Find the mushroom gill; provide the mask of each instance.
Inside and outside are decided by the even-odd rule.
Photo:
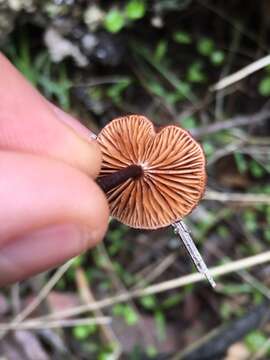
[[[188,132],[176,125],[170,125],[162,128],[157,133],[150,119],[136,114],[124,117],[116,118],[103,128],[98,137],[98,142],[101,148],[103,158],[102,167],[98,181],[102,181],[114,174],[137,168],[135,176],[126,176],[122,183],[110,188],[106,192],[112,216],[130,227],[145,229],[154,229],[167,226],[181,219],[191,212],[203,195],[206,181],[205,160],[202,148],[191,136]]]

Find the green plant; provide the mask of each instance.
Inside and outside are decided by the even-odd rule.
[[[79,325],[74,327],[72,332],[74,337],[79,340],[84,340],[97,331],[97,329],[96,325],[88,325],[83,326]]]
[[[112,100],[115,104],[120,104],[122,101],[122,96],[125,90],[129,87],[131,83],[131,79],[130,78],[127,78],[123,79],[117,83],[110,86],[107,90],[107,94]]]
[[[125,13],[127,18],[131,20],[136,20],[141,18],[144,17],[146,10],[146,5],[145,1],[141,0],[129,0],[125,8]]]
[[[210,141],[204,141],[203,144],[203,148],[206,156],[209,157],[213,155],[215,151],[215,147],[213,145]]]
[[[119,32],[124,26],[125,24],[125,17],[123,13],[123,12],[116,8],[112,8],[106,15],[104,20],[104,24],[105,28],[108,32],[115,33]]]
[[[140,19],[144,17],[146,10],[146,2],[142,0],[129,0],[123,9],[116,7],[112,7],[107,13],[104,20],[104,26],[107,31],[112,33],[116,33],[120,31],[127,25],[132,22]]]
[[[156,326],[157,336],[160,341],[164,340],[166,337],[166,320],[165,316],[163,312],[157,309],[154,315]]]
[[[224,61],[225,59],[225,55],[223,51],[219,49],[216,48],[214,40],[210,38],[206,37],[202,38],[200,38],[197,43],[197,49],[200,54],[206,57],[208,57],[212,64],[217,66],[221,65]]]
[[[216,50],[211,53],[210,59],[213,64],[217,66],[221,65],[224,61],[225,59],[225,55],[223,51],[219,50]]]
[[[206,77],[205,73],[203,71],[203,66],[202,62],[201,62],[198,61],[194,62],[190,65],[189,65],[187,73],[187,80],[190,82],[197,83],[201,83],[205,82],[207,78]]]
[[[236,152],[234,153],[234,157],[236,164],[237,168],[240,174],[245,174],[247,172],[248,168],[248,162],[247,162],[245,157],[242,153]]]
[[[157,45],[154,53],[154,57],[156,61],[161,61],[163,59],[167,52],[168,48],[168,42],[164,40],[160,40]]]
[[[270,76],[268,75],[262,79],[259,83],[258,89],[260,94],[263,96],[269,96],[270,94]]]
[[[247,230],[251,232],[254,232],[257,228],[257,216],[255,211],[249,210],[245,210],[243,216],[244,224]]]
[[[262,347],[263,347],[267,340],[267,338],[262,331],[258,330],[255,330],[251,332],[245,337],[245,343],[250,351],[254,353],[255,352],[256,352]]]
[[[200,54],[204,56],[210,56],[213,52],[215,48],[215,45],[213,40],[209,38],[200,38],[197,44],[197,49]]]
[[[249,168],[252,175],[256,178],[260,178],[265,174],[265,170],[264,169],[257,161],[253,160],[252,159],[249,163]]]
[[[181,126],[186,129],[193,129],[197,127],[197,119],[193,116],[190,116],[186,117],[182,119],[181,120]]]
[[[6,52],[14,64],[33,85],[40,88],[43,93],[48,99],[56,101],[64,110],[68,110],[70,107],[70,89],[72,84],[67,75],[65,64],[63,63],[56,65],[51,62],[48,53],[45,51],[41,51],[36,56],[32,55],[30,47],[29,39],[26,33],[22,33],[17,43],[11,44],[6,48]]]
[[[131,306],[126,304],[118,304],[113,307],[113,313],[115,316],[119,316],[123,317],[127,325],[131,326],[136,324],[137,323],[139,319],[137,314]]]
[[[157,302],[155,296],[151,295],[147,295],[149,296],[145,296],[140,299],[140,302],[143,307],[148,310],[152,310],[156,308],[157,304]]]
[[[192,40],[192,39],[189,33],[184,31],[178,31],[173,34],[173,40],[178,43],[188,45],[186,44],[191,44]]]
[[[149,358],[155,358],[158,354],[158,350],[154,347],[156,346],[150,345],[148,346],[147,346],[146,350],[146,354],[147,354]]]

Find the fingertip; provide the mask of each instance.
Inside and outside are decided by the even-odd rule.
[[[5,284],[20,280],[40,272],[54,267],[94,246],[102,240],[107,230],[109,215],[109,209],[105,195],[92,178],[65,164],[36,156],[1,152],[0,157],[0,171],[6,175],[0,182],[1,207],[6,210],[0,213],[0,284]]]
[[[92,133],[76,120],[59,109],[55,110],[51,104],[42,96],[37,91],[1,53],[0,55],[0,69],[1,73],[0,90],[0,148],[6,150],[17,151],[46,156],[62,161],[84,172],[93,177],[97,177],[101,164],[101,155]]]
[[[96,235],[92,237],[94,242],[105,233],[109,214],[108,204],[104,194],[92,178],[72,167],[60,162],[53,160],[28,154],[21,154],[13,152],[0,152],[0,171],[6,175],[0,181],[0,189],[1,205],[5,212],[0,212],[0,243],[3,243],[4,239],[18,237],[24,230],[24,233],[43,227],[49,224],[62,223],[78,223],[89,227]]]

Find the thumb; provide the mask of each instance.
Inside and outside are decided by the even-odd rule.
[[[1,208],[5,210],[0,212],[0,281],[1,285],[19,280],[54,266],[80,253],[93,246],[102,239],[107,228],[109,212],[105,196],[93,180],[79,170],[58,161],[33,155],[1,151],[0,156],[0,173],[5,175],[0,178],[0,188]]]

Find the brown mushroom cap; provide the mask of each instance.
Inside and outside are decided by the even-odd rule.
[[[107,196],[112,216],[130,227],[145,229],[154,229],[167,226],[181,219],[192,211],[203,195],[206,181],[205,160],[202,148],[191,136],[188,132],[178,126],[172,125],[167,126],[156,132],[152,122],[143,116],[133,115],[115,119],[103,128],[98,137],[103,157],[102,167],[100,177],[108,175],[132,165],[140,165],[144,171],[141,177],[128,179],[122,184],[107,192]]]

